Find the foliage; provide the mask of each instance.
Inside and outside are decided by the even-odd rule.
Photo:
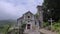
[[[20,30],[20,34],[23,34],[24,30],[26,26],[26,24],[22,24]]]
[[[53,25],[52,28],[53,30],[58,31],[60,30],[60,23],[57,23]]]
[[[12,25],[5,25],[0,28],[0,32],[4,34],[7,34],[8,30],[11,26]]]
[[[44,22],[43,25],[43,27],[47,27],[49,23],[48,22]]]
[[[44,10],[43,8],[44,12],[44,15],[43,13],[44,17],[44,21],[48,21],[49,17],[50,18],[54,19],[56,23],[53,24],[52,29],[53,30],[59,32],[59,34],[60,34],[60,0],[44,0],[43,6]]]
[[[60,32],[60,21],[52,23],[52,31]],[[51,26],[51,25],[49,25],[49,23],[48,22],[45,22],[43,24],[44,27],[48,27],[49,28],[48,26]],[[51,29],[51,28],[50,28]]]
[[[60,0],[44,0],[43,6],[44,10],[44,20],[46,20],[46,22],[49,18],[53,18],[56,22],[57,21],[60,19],[60,1],[59,3]],[[49,13],[48,11],[49,9]]]
[[[52,27],[52,31],[55,31],[59,33],[60,34],[60,19],[58,22],[54,23]]]
[[[26,25],[27,24],[22,24],[21,27],[23,29],[25,29]]]
[[[39,20],[39,14],[35,14],[37,20],[38,18]]]

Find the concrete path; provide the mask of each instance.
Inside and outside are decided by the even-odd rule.
[[[39,31],[45,34],[58,34],[56,32],[52,32],[48,30],[44,29],[40,29]]]
[[[26,31],[25,34],[39,34],[41,33],[37,30],[28,30],[30,31]]]
[[[40,32],[36,31],[33,31],[29,32],[29,34],[40,34]]]

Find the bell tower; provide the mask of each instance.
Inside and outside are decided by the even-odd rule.
[[[43,27],[43,6],[38,5],[37,8],[37,13],[39,16],[39,20],[38,18],[39,22],[39,26],[42,27]]]

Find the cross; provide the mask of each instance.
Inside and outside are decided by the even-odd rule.
[[[47,20],[51,22],[51,29],[52,27],[52,22],[54,21],[51,17],[50,20]]]

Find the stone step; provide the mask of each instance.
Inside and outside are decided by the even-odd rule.
[[[28,30],[30,31],[26,31],[25,34],[39,34],[41,33],[37,30]]]

